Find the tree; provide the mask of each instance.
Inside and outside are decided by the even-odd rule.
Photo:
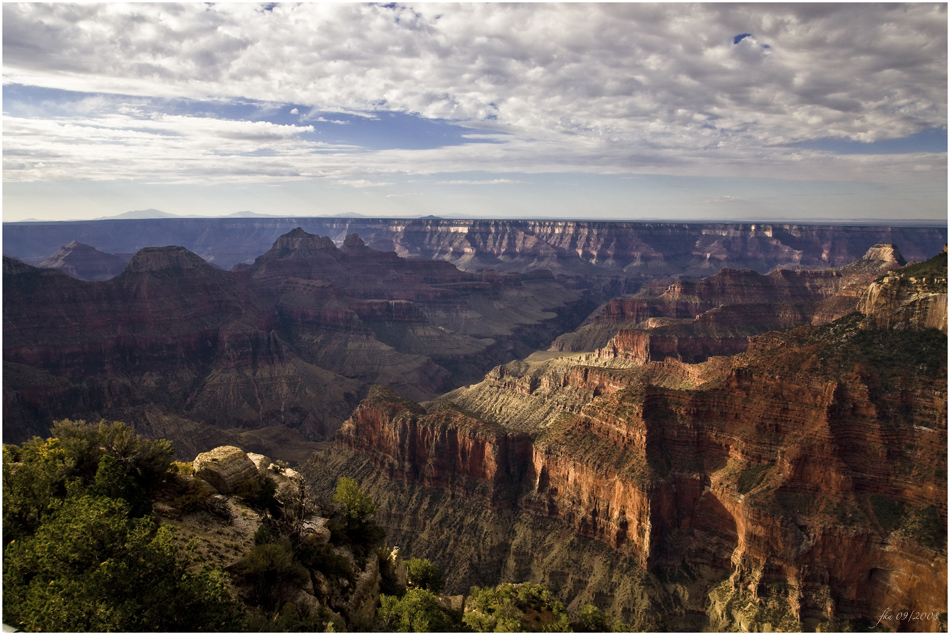
[[[437,593],[441,592],[445,585],[444,580],[438,567],[433,563],[426,559],[421,559],[413,558],[406,561],[407,580],[410,586],[417,588],[426,589]]]
[[[128,506],[124,500],[85,495],[69,497],[43,521],[33,536],[9,543],[4,554],[4,621],[30,630],[55,631],[231,630],[239,626],[237,605],[229,594],[221,572],[207,567],[198,569],[192,559],[183,555],[173,543],[173,531],[166,527],[157,528],[150,518],[130,518]]]
[[[385,537],[385,532],[375,522],[371,517],[378,510],[378,506],[360,488],[356,481],[350,478],[344,477],[339,479],[333,500],[341,506],[344,514],[343,532],[353,547],[362,556],[368,554],[370,549]]]
[[[576,620],[572,623],[572,627],[575,632],[606,632],[611,630],[607,615],[597,607],[590,604],[586,604],[577,615]]]
[[[430,591],[423,589],[409,589],[402,598],[386,595],[380,596],[381,604],[377,614],[378,620],[384,628],[401,632],[449,632],[459,630],[459,623],[446,611],[442,607],[437,596]]]
[[[347,515],[354,520],[364,520],[369,516],[378,512],[378,507],[361,489],[358,484],[353,478],[343,477],[338,481],[333,500],[342,505]]]

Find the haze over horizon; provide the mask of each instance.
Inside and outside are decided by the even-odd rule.
[[[228,216],[242,210],[274,216],[327,215],[561,218],[777,221],[947,219],[947,5],[938,4],[867,5],[497,4],[39,4],[3,4],[3,221],[91,219],[151,208],[177,215]]]

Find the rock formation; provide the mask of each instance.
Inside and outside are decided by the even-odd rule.
[[[171,438],[183,453],[250,441],[249,432],[257,430],[253,449],[279,454],[288,429],[300,440],[320,440],[333,433],[373,383],[385,383],[411,399],[427,399],[482,376],[489,368],[548,344],[563,328],[577,324],[594,306],[581,292],[567,289],[542,272],[527,274],[466,273],[445,262],[406,259],[368,248],[354,235],[339,250],[331,240],[296,230],[276,240],[274,247],[242,271],[224,272],[182,247],[145,248],[138,252],[121,275],[103,282],[87,282],[4,258],[4,431],[12,441],[43,433],[52,420],[62,417],[131,420],[144,431]]]
[[[895,227],[774,224],[741,224],[569,221],[307,218],[147,219],[4,224],[4,254],[27,261],[39,261],[74,239],[110,253],[134,253],[147,246],[179,244],[219,267],[228,268],[240,263],[250,263],[283,235],[297,227],[330,238],[341,246],[348,235],[357,233],[368,246],[405,257],[445,260],[468,272],[492,269],[519,272],[543,268],[583,285],[602,287],[612,295],[631,292],[658,275],[710,276],[723,268],[752,269],[764,274],[775,267],[827,268],[841,266],[860,258],[870,244],[898,244],[909,260],[923,260],[939,250],[946,241],[946,227]]]
[[[107,280],[120,274],[128,264],[128,259],[115,254],[101,252],[93,247],[74,240],[49,257],[37,263],[37,267],[58,269],[75,278],[90,281]]]
[[[604,347],[621,331],[634,329],[642,333],[640,343],[644,359],[659,360],[669,357],[691,362],[702,361],[712,355],[731,355],[745,350],[750,336],[770,330],[790,327],[809,322],[819,324],[834,320],[854,310],[855,304],[869,282],[886,271],[899,267],[903,259],[895,245],[874,245],[856,262],[832,270],[776,270],[764,276],[751,270],[724,269],[713,276],[696,281],[679,281],[664,287],[661,283],[654,283],[636,295],[614,298],[589,317],[577,331],[563,335],[555,341],[552,350],[571,351],[589,351]]]
[[[447,566],[465,552],[476,562],[458,567],[448,581],[460,589],[494,575],[496,581],[554,581],[570,560],[559,550],[536,552],[528,566],[515,545],[539,544],[565,530],[598,543],[609,569],[643,572],[606,590],[596,571],[577,569],[570,585],[562,585],[562,601],[576,603],[602,591],[602,602],[639,628],[830,630],[874,624],[884,611],[921,613],[924,617],[884,627],[917,630],[946,629],[947,555],[946,531],[947,339],[925,319],[904,320],[902,329],[881,326],[879,310],[814,325],[806,314],[803,327],[752,336],[744,353],[692,363],[647,359],[645,335],[629,330],[615,336],[607,350],[514,362],[492,371],[482,385],[459,390],[424,408],[378,388],[365,399],[337,435],[338,448],[324,461],[359,478],[384,503],[379,515],[390,536]],[[702,294],[685,294],[680,286],[672,294],[686,306],[703,306]],[[907,267],[895,277],[931,280]],[[306,472],[315,484],[323,478],[312,465]],[[440,540],[429,522],[452,534]],[[729,284],[700,283],[728,291]],[[426,524],[414,519],[414,513],[425,513]]]
[[[260,477],[257,465],[239,448],[232,446],[222,446],[205,453],[199,454],[193,462],[195,474],[223,494],[232,494],[242,485],[249,481],[257,481]]]
[[[918,330],[928,328],[935,328],[947,333],[947,293],[946,274],[947,253],[946,248],[943,252],[928,261],[890,272],[869,286],[860,301],[857,309],[868,317],[867,323],[876,327]]]

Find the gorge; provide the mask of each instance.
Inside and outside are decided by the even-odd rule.
[[[315,492],[331,491],[340,475],[354,478],[381,505],[377,517],[391,545],[440,565],[452,594],[505,581],[542,583],[573,611],[589,602],[643,630],[869,630],[883,611],[927,613],[929,619],[883,625],[892,630],[946,629],[947,318],[945,228],[515,222],[313,220],[331,231],[314,235],[312,226],[288,227],[254,257],[244,254],[281,224],[257,219],[224,220],[216,243],[201,219],[161,221],[162,232],[144,231],[151,221],[111,221],[135,225],[60,223],[50,248],[37,224],[20,224],[4,241],[4,436],[14,442],[44,433],[55,418],[124,419],[147,436],[171,438],[184,459],[224,444],[293,461]],[[129,261],[120,275],[85,281],[71,255],[100,260],[92,250]],[[175,234],[181,247],[134,245],[133,236],[150,243]]]

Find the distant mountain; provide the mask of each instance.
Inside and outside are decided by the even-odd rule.
[[[129,219],[133,219],[137,220],[144,219],[173,218],[179,218],[180,216],[155,209],[148,209],[142,210],[131,211],[114,216],[102,217],[96,220]]]
[[[228,218],[273,218],[274,216],[267,214],[256,213],[251,211],[240,211],[225,216]]]

